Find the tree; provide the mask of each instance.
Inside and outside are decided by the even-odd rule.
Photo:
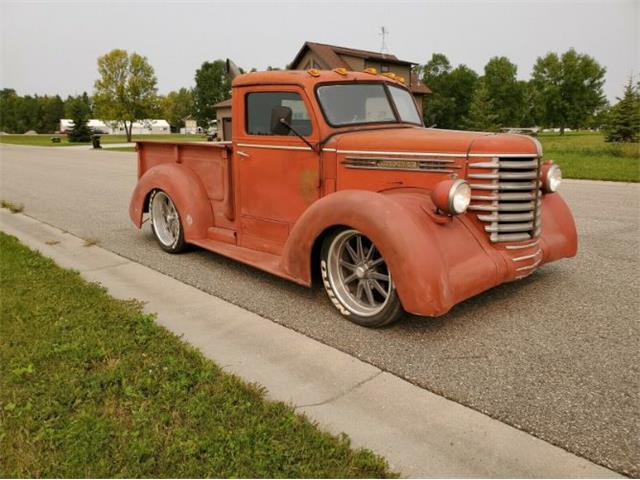
[[[5,88],[0,91],[0,131],[12,133],[17,133],[16,110],[16,105],[18,101],[18,95],[14,89]]]
[[[453,108],[453,103],[447,92],[447,81],[451,68],[450,62],[444,54],[438,53],[433,53],[430,61],[419,69],[422,71],[422,82],[432,90],[432,94],[425,100],[423,108],[423,115],[426,126],[437,126],[443,128],[449,128],[451,114],[450,113]]]
[[[193,92],[195,101],[195,116],[199,126],[206,128],[209,126],[209,122],[215,118],[215,113],[213,105],[230,97],[231,79],[227,74],[224,60],[217,60],[213,62],[204,62],[200,68],[196,71],[195,78],[195,87]]]
[[[480,79],[476,88],[471,102],[468,116],[464,118],[462,123],[465,129],[480,131],[497,131],[499,126],[499,121],[498,114],[484,79]]]
[[[26,95],[26,96],[17,98],[15,113],[16,127],[16,133],[24,133],[32,130],[37,131],[40,114],[39,101],[37,96]]]
[[[436,125],[441,128],[460,128],[464,117],[468,114],[471,101],[478,77],[476,73],[465,65],[460,65],[453,70],[445,54],[432,54],[432,58],[422,69],[422,81],[431,88],[434,93],[425,100],[424,117],[426,125]]]
[[[525,92],[522,83],[517,80],[517,66],[505,57],[492,57],[485,67],[483,80],[487,95],[491,102],[492,110],[491,115],[495,116],[495,120],[499,126],[520,126],[525,115],[526,108],[525,97]]]
[[[608,142],[638,142],[640,135],[640,82],[634,85],[631,77],[625,87],[623,97],[618,99],[618,103],[609,110],[607,122],[604,128],[605,134],[605,140]]]
[[[156,89],[157,80],[152,67],[148,62],[147,58],[134,52],[130,54],[124,50],[116,49],[98,58],[98,69],[100,77],[94,84],[94,106],[97,116],[106,121],[118,121],[124,124],[127,141],[131,142],[131,130],[133,122],[150,118],[157,112],[158,108],[157,87]]]
[[[578,128],[582,126],[600,109],[606,104],[602,88],[604,84],[604,77],[606,70],[593,58],[585,54],[578,54],[573,48],[559,56],[555,53],[549,53],[543,57],[539,57],[534,65],[531,82],[539,108],[538,116],[545,126],[559,127],[562,135],[566,127]]]
[[[177,91],[171,91],[166,97],[162,98],[161,104],[163,116],[169,123],[174,131],[179,131],[179,129],[185,125],[184,119],[194,114],[195,106],[193,93],[190,89],[182,88]]]
[[[455,129],[461,128],[463,120],[469,113],[473,97],[479,78],[477,73],[465,65],[461,64],[450,72],[448,79],[448,87],[446,90],[448,97],[452,99],[453,103],[450,119],[446,121],[445,127]]]
[[[87,104],[83,101],[82,97],[69,97],[65,105],[65,115],[73,121],[73,128],[67,135],[70,142],[88,142],[91,138],[91,131],[88,125],[90,110]]]
[[[60,119],[64,117],[64,101],[57,95],[55,96],[49,96],[39,97],[40,105],[40,115],[38,127],[38,132],[47,132],[51,133],[57,130],[59,126]]]

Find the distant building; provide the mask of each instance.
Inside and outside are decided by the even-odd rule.
[[[151,134],[171,134],[170,125],[166,120],[160,119],[147,119],[134,122],[131,129],[132,135]],[[116,121],[104,121],[96,119],[89,119],[88,124],[89,128],[96,133],[113,134],[125,134],[124,123]],[[59,131],[64,132],[72,129],[74,124],[73,120],[69,119],[61,119]]]
[[[228,99],[213,105],[216,113],[217,136],[219,141],[231,141],[232,138],[231,133],[232,99]]]
[[[341,67],[354,71],[362,71],[366,68],[374,68],[380,73],[390,72],[405,78],[406,84],[414,96],[420,112],[422,112],[423,96],[431,94],[431,90],[421,82],[412,70],[416,63],[398,59],[395,55],[324,44],[309,42],[305,42],[304,44],[287,68],[293,70],[306,70],[311,69],[330,70]]]
[[[202,131],[203,130],[198,128],[197,121],[193,117],[189,116],[184,119],[185,125],[186,126],[181,129],[180,133],[187,134],[194,134],[201,133]]]

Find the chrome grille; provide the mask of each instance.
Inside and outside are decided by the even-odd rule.
[[[539,175],[540,162],[538,157],[525,156],[521,157],[510,156],[506,158],[495,157],[488,161],[470,162],[468,166],[468,180],[472,190],[471,204],[468,209],[476,214],[478,219],[485,224],[484,229],[489,235],[492,242],[502,242],[523,241],[538,237],[541,226],[540,220],[541,202]]]

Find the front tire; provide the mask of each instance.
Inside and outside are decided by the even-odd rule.
[[[182,251],[187,247],[184,238],[184,232],[179,213],[174,203],[167,193],[161,190],[154,190],[151,195],[149,202],[149,207],[152,231],[157,241],[162,249],[170,253],[178,253]]]
[[[403,310],[392,279],[390,270],[381,254],[370,239],[357,230],[347,229],[338,231],[326,238],[322,245],[321,258],[321,272],[326,292],[333,303],[343,316],[353,322],[366,327],[379,327],[392,323],[401,317]]]

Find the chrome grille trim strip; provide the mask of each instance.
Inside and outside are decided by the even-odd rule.
[[[499,175],[498,174],[488,173],[479,173],[477,174],[470,174],[469,173],[468,178],[475,179],[498,179]]]
[[[538,164],[537,160],[533,160],[529,162],[509,161],[500,161],[500,168],[505,169],[537,169]]]
[[[430,158],[405,158],[375,157],[347,156],[341,163],[345,168],[394,171],[434,172],[437,173],[451,173],[462,167],[455,164],[455,160]]]
[[[541,263],[542,259],[542,257],[532,264],[516,268],[516,271],[521,271],[530,270],[535,268]]]
[[[446,173],[455,173],[451,168],[433,168],[429,167],[421,168],[407,168],[385,167],[369,165],[354,165],[344,164],[345,167],[351,169],[364,169],[375,170],[398,171],[423,172]]]
[[[470,205],[467,210],[484,211],[498,211],[498,207],[493,205]]]
[[[500,190],[532,190],[536,188],[538,182],[500,182],[499,187]]]
[[[514,250],[525,249],[533,247],[539,244],[539,239],[535,241],[527,244],[521,245],[507,245],[505,248],[509,250]]]
[[[510,193],[499,193],[499,199],[502,200],[531,200],[531,201],[535,199],[535,194],[530,192],[512,192]]]
[[[523,213],[497,213],[489,215],[478,215],[478,217],[481,221],[490,222],[517,222],[530,221],[534,219],[534,215],[532,211],[530,211]]]
[[[497,233],[494,238],[492,234],[491,238],[493,242],[505,242],[518,241],[527,240],[531,239],[531,235],[528,233],[507,233],[499,235]]]
[[[470,168],[477,168],[481,169],[483,168],[487,168],[491,169],[500,167],[499,166],[499,162],[480,162],[478,163],[472,163],[468,164],[469,169]]]
[[[480,190],[498,190],[498,186],[493,184],[470,184],[471,189]]]
[[[497,158],[533,158],[539,155],[536,153],[481,153],[483,154],[477,153],[469,153],[468,157],[486,158],[490,157]]]
[[[518,212],[527,211],[534,211],[535,205],[533,201],[522,203],[497,203],[490,205],[471,205],[467,208],[470,210],[489,211]],[[540,202],[538,202],[538,207],[540,206]]]
[[[502,172],[498,175],[500,179],[511,180],[534,180],[538,177],[536,172],[527,171],[525,172]]]
[[[471,196],[471,200],[488,201],[500,200],[498,196],[473,195]]]
[[[376,155],[387,155],[408,156],[413,157],[417,156],[438,157],[449,157],[466,158],[467,156],[466,152],[456,153],[448,153],[426,152],[380,151],[356,150],[339,150],[338,148],[337,153],[342,154],[353,154]]]
[[[526,255],[519,257],[512,258],[512,261],[517,262],[528,260],[537,257],[542,251],[543,250],[539,249],[537,251],[532,254]]]
[[[492,233],[494,232],[501,233],[530,232],[533,228],[533,222],[526,222],[524,223],[506,223],[495,225],[497,226],[489,225],[485,226],[485,231]]]
[[[534,160],[529,162],[508,161],[490,162],[483,162],[469,163],[468,166],[469,168],[478,169],[491,169],[495,168],[508,169],[517,169],[521,170],[528,169],[536,169],[538,161]]]
[[[426,162],[442,164],[455,164],[455,160],[440,158],[429,157],[419,158],[386,157],[378,156],[371,157],[363,156],[347,156],[344,160],[369,161],[388,161],[411,162]]]

